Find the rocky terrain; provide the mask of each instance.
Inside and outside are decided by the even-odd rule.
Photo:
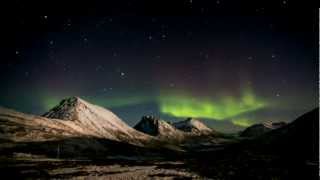
[[[317,133],[318,121],[318,109],[306,114],[289,124],[263,124],[269,128],[258,135],[238,137],[221,133],[204,125],[201,121],[190,118],[181,122],[172,123],[149,116],[144,116],[140,122],[133,128],[129,126],[109,110],[89,103],[78,97],[63,99],[60,104],[42,116],[29,115],[5,108],[0,108],[0,168],[4,175],[19,179],[29,178],[82,179],[86,178],[111,179],[260,179],[291,179],[296,177],[307,179],[317,179],[318,167],[318,145],[319,141]],[[250,128],[255,129],[262,126],[258,125]],[[249,128],[243,132],[251,130]]]
[[[158,119],[152,116],[143,116],[141,121],[137,123],[134,127],[137,130],[155,137],[165,140],[172,140],[181,141],[184,137],[184,132],[177,129],[168,122],[164,121],[165,120]]]

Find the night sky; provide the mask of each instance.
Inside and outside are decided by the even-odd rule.
[[[306,11],[303,16],[295,15],[292,11],[284,10],[279,13],[266,13],[264,9],[259,8],[246,13],[241,12],[209,14],[196,14],[185,16],[139,16],[135,15],[105,16],[34,16],[18,15],[14,18],[15,28],[15,44],[10,56],[3,59],[0,68],[1,88],[0,105],[20,111],[40,115],[59,103],[65,97],[78,96],[90,102],[110,109],[130,125],[137,123],[143,115],[154,115],[170,121],[182,120],[187,117],[193,117],[203,120],[213,128],[223,131],[235,131],[255,123],[267,121],[290,121],[302,114],[318,106],[318,67],[317,14],[316,10]]]

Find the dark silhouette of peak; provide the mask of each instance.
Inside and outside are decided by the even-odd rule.
[[[143,116],[140,122],[135,125],[134,128],[139,131],[153,136],[157,136],[163,139],[168,139],[173,140],[180,139],[184,136],[183,132],[176,128],[168,122],[160,119],[153,116]]]
[[[158,135],[159,133],[159,119],[158,119],[153,116],[143,116],[140,122],[135,125],[134,127],[135,129],[147,134],[154,136]]]
[[[243,137],[256,137],[266,133],[272,130],[280,128],[288,124],[285,122],[266,122],[259,124],[255,124],[247,128],[243,131],[241,132],[240,136]]]

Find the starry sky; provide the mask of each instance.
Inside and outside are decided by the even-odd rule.
[[[183,120],[187,117],[194,117],[202,120],[213,128],[223,131],[236,131],[253,124],[268,121],[290,121],[302,114],[318,106],[318,72],[317,10],[309,10],[299,16],[289,10],[274,11],[261,8],[243,12],[202,13],[211,9],[198,8],[199,12],[183,16],[120,15],[54,16],[47,15],[39,16],[16,15],[13,20],[15,24],[14,46],[10,51],[11,55],[2,60],[0,70],[1,88],[0,105],[20,111],[40,115],[59,103],[62,99],[71,96],[78,96],[90,102],[110,109],[130,125],[137,123],[143,115],[154,115],[169,121]],[[193,1],[189,1],[187,6],[192,6]]]

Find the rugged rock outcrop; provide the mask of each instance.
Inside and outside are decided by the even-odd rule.
[[[177,129],[169,123],[163,120],[156,118],[153,116],[143,116],[140,122],[139,122],[133,127],[137,130],[150,135],[155,136],[159,138],[164,138],[168,139],[177,140],[183,138],[184,134],[183,132],[178,129]]]

